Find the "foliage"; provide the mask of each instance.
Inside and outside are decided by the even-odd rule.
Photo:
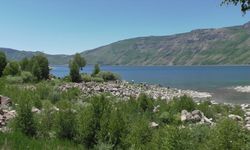
[[[98,64],[95,64],[94,69],[92,73],[92,77],[93,76],[97,75],[100,71],[100,68]]]
[[[4,69],[7,64],[7,60],[5,54],[2,52],[0,52],[0,78],[2,76],[3,72]]]
[[[83,66],[84,68],[86,64],[85,58],[84,60],[84,56],[83,58],[79,53],[76,53],[73,59],[73,61],[75,61],[82,71]]]
[[[36,75],[37,79],[42,80],[40,79],[45,79],[45,80],[49,78],[49,65],[48,60],[45,56],[41,55],[35,55],[37,56],[33,56],[31,59],[31,62],[29,62],[33,64],[32,71],[35,77]]]
[[[37,129],[34,118],[33,113],[31,111],[31,98],[28,93],[24,93],[20,95],[22,96],[23,101],[24,102],[20,103],[19,102],[18,115],[16,119],[16,125],[17,129],[18,129],[24,134],[28,136],[35,136],[37,131]]]
[[[34,76],[32,75],[33,74],[27,71],[22,71],[21,73],[21,77],[24,83],[27,83],[35,81],[34,80]]]
[[[113,81],[121,79],[120,78],[117,74],[110,72],[100,71],[102,72],[99,72],[96,76],[101,78],[105,81]]]
[[[70,65],[70,73],[71,81],[74,82],[81,82],[81,76],[79,72],[79,67],[77,63],[75,62],[77,61],[72,61]]]
[[[6,76],[6,82],[10,83],[11,84],[19,84],[23,83],[23,78],[19,76],[13,76],[10,75]]]
[[[231,4],[237,6],[235,5],[240,5],[241,7],[241,11],[244,13],[250,9],[250,0],[223,0],[222,5],[227,4],[227,5]]]
[[[83,81],[86,82],[91,82],[92,81],[92,77],[90,75],[86,74],[82,74],[81,76]]]
[[[6,66],[3,72],[4,75],[12,75],[13,76],[20,75],[21,70],[20,69],[19,63],[14,61],[13,62],[9,62]]]

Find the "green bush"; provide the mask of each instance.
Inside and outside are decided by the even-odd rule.
[[[115,73],[102,71],[100,72],[95,76],[102,78],[104,81],[112,81],[119,80],[120,79],[119,75],[115,74]]]
[[[21,131],[24,134],[28,136],[35,136],[37,132],[37,127],[34,119],[33,114],[31,111],[32,106],[31,103],[31,98],[29,94],[25,93],[24,93],[20,95],[23,99],[23,102],[19,103],[18,112],[17,110],[18,114],[16,118],[16,125],[17,129]]]
[[[92,76],[91,81],[96,82],[104,82],[104,79],[103,79],[99,77],[93,77]]]
[[[83,74],[81,75],[84,82],[91,82],[92,79],[90,75],[86,74]]]
[[[12,75],[13,76],[20,75],[21,70],[18,62],[12,61],[14,62],[10,62],[8,63],[3,71],[3,74],[6,75]]]
[[[24,83],[27,83],[35,81],[34,80],[34,75],[33,77],[32,73],[26,71],[22,71],[21,73],[21,77]]]
[[[19,76],[13,76],[10,75],[6,76],[6,82],[10,83],[11,84],[19,84],[23,83],[23,78]]]

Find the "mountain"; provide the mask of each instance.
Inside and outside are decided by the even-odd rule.
[[[29,58],[35,55],[42,54],[44,54],[48,59],[50,64],[55,65],[63,65],[68,64],[69,60],[72,57],[68,55],[52,55],[43,53],[38,51],[36,52],[27,51],[23,51],[7,48],[0,48],[0,51],[4,52],[6,55],[8,60],[14,60],[18,61],[26,57]]]
[[[215,29],[199,29],[186,33],[167,36],[157,36],[141,37],[119,41],[108,45],[84,52],[81,54],[86,58],[88,63],[93,64],[95,63],[111,65],[216,65],[221,64],[225,65],[230,64],[250,64],[250,22],[241,26],[237,26]]]
[[[141,37],[123,40],[104,46],[95,49],[82,52],[81,55],[84,56],[89,64],[96,64],[94,63],[109,65],[227,65],[250,64],[250,22],[243,25],[214,29],[200,29],[185,33],[166,36],[157,36]],[[5,52],[10,60],[19,60],[25,57],[30,57],[42,52],[33,52],[13,50],[13,49],[0,48],[0,50]],[[57,64],[68,64],[69,59],[73,57],[69,55],[54,55],[44,54],[48,57],[50,64],[54,65]]]

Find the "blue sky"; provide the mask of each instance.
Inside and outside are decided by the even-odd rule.
[[[134,37],[156,35],[168,35],[178,33],[187,32],[199,28],[217,28],[226,26],[239,25],[244,23],[250,20],[249,14],[242,16],[239,7],[227,6],[220,7],[221,0],[183,0],[179,1],[173,0],[0,0],[0,47],[7,47],[22,50],[41,51],[52,54],[71,54],[98,47],[120,40]]]

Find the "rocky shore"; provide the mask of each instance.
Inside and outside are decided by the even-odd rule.
[[[175,97],[179,97],[185,95],[192,97],[194,99],[208,99],[212,97],[210,93],[204,92],[200,92],[189,90],[182,90],[174,88],[163,87],[159,85],[152,85],[141,83],[142,84],[129,83],[125,81],[118,81],[114,82],[108,82],[100,83],[92,82],[72,83],[68,83],[64,84],[59,87],[59,90],[64,91],[65,91],[71,88],[79,88],[84,94],[89,95],[99,94],[105,92],[110,93],[115,96],[123,98],[136,97],[140,95],[138,94],[144,93],[150,96],[155,99],[159,98],[163,100],[170,100],[174,98]]]

